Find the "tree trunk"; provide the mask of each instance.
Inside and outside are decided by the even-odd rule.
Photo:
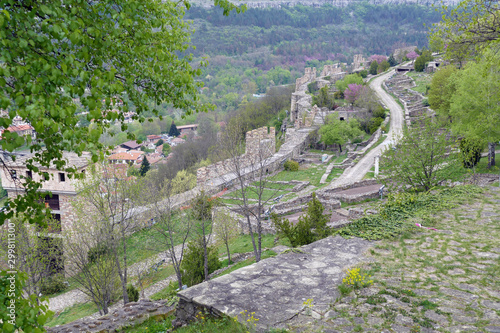
[[[495,166],[495,150],[496,142],[489,142],[488,145],[488,167],[489,169]]]
[[[339,143],[340,155],[342,152],[341,143],[340,145]]]
[[[228,240],[226,240],[226,246],[228,257],[228,266],[231,264],[230,253],[228,242]]]

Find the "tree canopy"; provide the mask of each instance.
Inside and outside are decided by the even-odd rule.
[[[207,110],[212,106],[200,102],[197,93],[201,85],[193,79],[202,73],[200,68],[195,69],[190,65],[191,57],[185,52],[189,46],[190,26],[183,19],[188,2],[181,6],[176,2],[155,0],[143,1],[116,0],[90,1],[64,0],[56,2],[48,2],[3,0],[0,6],[0,36],[2,43],[0,50],[0,108],[8,112],[8,116],[0,118],[0,126],[8,128],[16,115],[31,124],[37,133],[37,140],[32,142],[30,137],[20,137],[16,133],[5,131],[2,136],[1,144],[3,151],[12,152],[26,143],[35,156],[27,161],[27,167],[34,172],[40,172],[40,167],[47,167],[52,163],[61,169],[71,172],[62,157],[62,151],[91,152],[94,162],[102,153],[103,145],[98,141],[105,128],[114,121],[124,119],[124,114],[133,104],[137,119],[143,120],[142,113],[153,105],[157,105],[165,101],[187,113]],[[26,179],[23,185],[26,195],[17,199],[14,205],[18,211],[27,211],[31,222],[35,222],[43,209],[35,193],[41,186],[30,179]],[[215,0],[215,4],[223,7],[226,15],[236,7],[225,0]],[[93,122],[90,127],[77,126],[80,118]],[[13,215],[13,211],[0,215],[0,223]],[[88,113],[83,117],[77,113],[83,110]],[[158,111],[152,106],[155,115]]]
[[[360,130],[358,121],[355,119],[351,119],[348,121],[342,121],[338,119],[336,113],[328,115],[326,124],[321,127],[319,131],[321,136],[321,140],[324,144],[329,145],[338,144],[340,148],[340,151],[342,151],[341,146],[349,140],[361,135],[364,133]]]

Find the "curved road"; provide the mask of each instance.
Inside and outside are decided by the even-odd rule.
[[[385,146],[402,135],[402,128],[404,121],[404,112],[400,105],[387,93],[382,89],[382,83],[390,77],[395,72],[392,70],[387,73],[377,77],[370,82],[370,86],[378,96],[380,101],[390,110],[390,128],[386,140],[381,144],[373,149],[368,153],[354,166],[346,169],[342,175],[331,183],[327,188],[334,188],[342,185],[346,185],[354,182],[361,181],[366,174],[374,164],[374,158],[379,155]]]

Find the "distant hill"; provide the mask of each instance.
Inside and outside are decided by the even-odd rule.
[[[328,4],[337,7],[344,7],[359,2],[364,2],[366,1],[352,0],[242,0],[240,1],[231,1],[236,4],[246,4],[248,8],[264,8],[269,7],[273,8],[290,7],[297,5],[301,5],[315,7],[320,7],[323,5]],[[441,1],[439,0],[370,0],[369,3],[374,4],[415,4],[427,6],[435,5],[440,7]],[[213,7],[214,5],[212,0],[194,0],[190,2],[195,5],[207,8]],[[443,3],[447,5],[453,5],[459,3],[461,0],[443,0]]]

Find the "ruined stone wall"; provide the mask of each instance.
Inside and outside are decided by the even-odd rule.
[[[246,133],[245,141],[246,145],[245,149],[245,153],[238,158],[225,160],[197,169],[197,186],[212,185],[207,181],[234,172],[237,162],[239,168],[243,169],[251,165],[270,158],[276,151],[275,127],[270,127],[268,132],[268,127],[262,127]]]
[[[313,82],[315,78],[316,80],[317,71],[315,67],[311,68],[307,67],[309,68],[305,68],[305,72],[304,76],[301,77],[296,79],[296,86],[295,90],[298,91],[300,90],[301,86],[302,86],[307,83]]]
[[[358,55],[354,55],[353,64],[353,71],[361,68],[365,67],[366,61],[366,59],[360,54],[356,54]]]
[[[323,69],[320,76],[322,77],[329,76],[335,74],[341,73],[342,72],[342,68],[337,64],[332,64],[334,65],[324,65]]]
[[[175,306],[168,306],[168,300],[152,301],[143,299],[136,302],[131,302],[107,315],[96,319],[81,319],[64,325],[47,328],[48,333],[90,332],[119,332],[123,328],[142,323],[150,318],[154,318],[158,320],[163,320],[175,312]]]

